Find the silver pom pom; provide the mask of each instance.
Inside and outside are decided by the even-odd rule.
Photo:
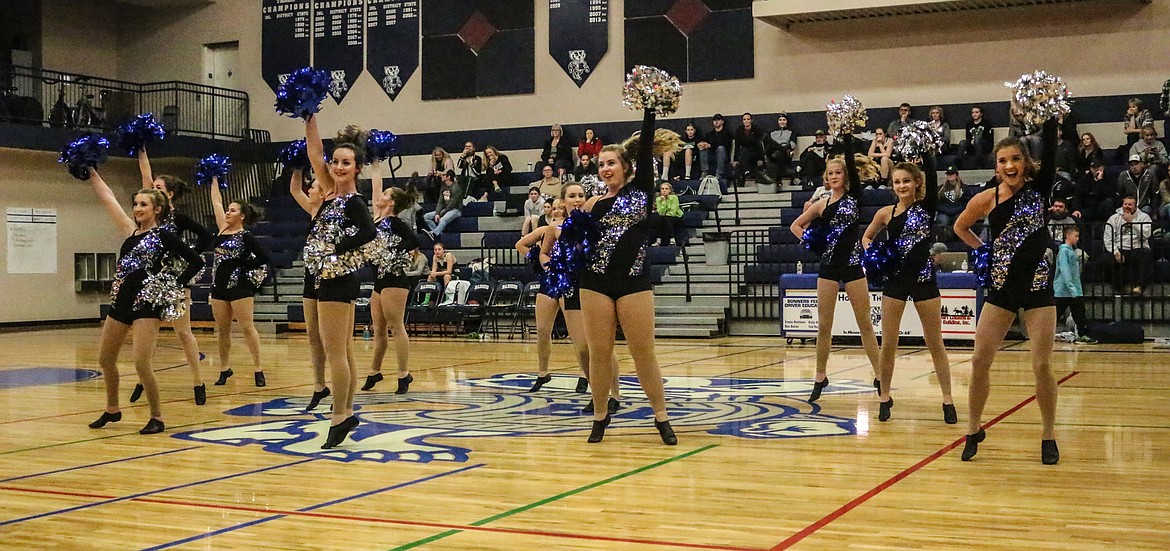
[[[402,238],[396,234],[384,234],[379,231],[379,236],[372,241],[362,246],[361,250],[369,262],[376,267],[379,277],[404,275],[406,270],[410,267],[412,260],[410,252],[398,249]]]
[[[1071,112],[1071,106],[1068,101],[1071,95],[1066,84],[1062,78],[1038,70],[1030,74],[1024,74],[1015,82],[1005,82],[1005,86],[1009,87],[1012,91],[1011,105],[1014,112],[1021,113],[1027,121],[1040,126],[1048,120],[1061,117]]]
[[[245,274],[247,278],[256,288],[260,288],[263,284],[267,276],[267,267],[266,265],[247,271]]]
[[[942,136],[931,128],[926,121],[913,121],[904,126],[899,134],[894,140],[893,148],[904,160],[913,161],[928,152],[940,152],[943,145]]]
[[[605,185],[598,176],[589,174],[583,177],[579,183],[584,189],[587,197],[598,196],[606,195],[605,194],[607,190]]]
[[[865,107],[853,96],[846,94],[839,103],[832,99],[826,107],[826,116],[831,135],[838,138],[843,134],[852,134],[855,128],[866,126],[868,118]]]
[[[660,116],[666,116],[674,113],[678,110],[681,91],[681,84],[677,78],[658,68],[637,64],[627,76],[623,94],[623,104],[633,110],[641,110],[650,109]]]
[[[142,307],[145,303],[162,309],[161,316],[162,321],[172,321],[183,316],[186,310],[186,297],[182,287],[173,273],[163,271],[158,273],[149,275],[144,282],[144,286],[137,297],[135,307]]]

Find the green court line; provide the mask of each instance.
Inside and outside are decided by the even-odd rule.
[[[71,445],[76,444],[115,438],[139,434],[137,431],[129,432],[94,438],[46,445],[40,446],[0,452],[0,456],[17,453]],[[220,420],[212,420],[180,425],[167,426],[168,430],[208,424],[217,422]]]
[[[715,448],[719,444],[712,444],[626,472],[553,496],[471,523],[468,526],[481,526],[568,497],[656,468],[700,453]],[[393,551],[403,551],[424,545],[463,532],[463,530],[450,530],[391,549]]]

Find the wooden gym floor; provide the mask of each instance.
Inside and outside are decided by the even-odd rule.
[[[626,400],[602,444],[585,443],[591,420],[577,412],[588,396],[575,393],[576,365],[569,344],[553,345],[554,382],[538,393],[525,393],[534,372],[534,342],[415,339],[411,360],[415,381],[408,395],[394,395],[394,376],[359,397],[361,426],[339,450],[319,450],[328,422],[325,406],[316,415],[301,413],[311,389],[305,336],[261,336],[268,387],[254,388],[242,340],[235,341],[236,374],[225,387],[212,386],[219,366],[204,363],[210,401],[200,408],[192,402],[190,377],[173,333],[164,330],[155,359],[168,431],[155,437],[136,434],[148,417],[145,403],[123,403],[124,420],[96,431],[86,427],[103,409],[103,389],[96,365],[97,327],[0,333],[0,547],[7,549],[500,549],[688,550],[847,549],[1169,549],[1170,530],[1170,372],[1164,351],[1143,346],[1057,345],[1052,367],[1060,384],[1057,436],[1062,456],[1057,467],[1039,463],[1040,431],[1027,343],[1007,342],[997,358],[985,423],[988,436],[974,462],[960,462],[971,350],[950,350],[960,424],[943,424],[939,391],[926,350],[904,346],[895,375],[893,420],[880,424],[868,364],[858,348],[836,348],[829,363],[832,386],[815,406],[805,401],[814,371],[813,346],[787,346],[779,338],[727,338],[709,341],[661,340],[657,343],[679,446],[661,445],[624,348],[619,347]],[[123,399],[136,382],[128,348],[122,354]],[[363,376],[371,354],[371,342],[358,340],[354,349]],[[214,336],[197,332],[203,352],[214,357]]]

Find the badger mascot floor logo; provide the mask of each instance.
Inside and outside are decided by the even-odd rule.
[[[329,425],[328,398],[313,413],[305,413],[308,397],[283,398],[228,410],[230,416],[270,418],[257,423],[174,434],[175,438],[236,446],[260,446],[269,452],[328,458],[346,462],[357,461],[466,462],[473,449],[450,444],[467,439],[499,437],[533,437],[588,433],[591,417],[580,413],[590,396],[574,392],[576,376],[557,376],[538,393],[525,393],[532,381],[532,374],[503,374],[488,378],[461,381],[458,389],[440,392],[414,392],[404,395],[361,392],[354,401],[361,424],[339,448],[321,450]],[[680,432],[705,431],[709,434],[759,439],[849,435],[857,433],[853,419],[819,414],[819,406],[804,401],[813,383],[809,380],[679,377],[665,378],[667,405],[673,427]],[[621,378],[622,409],[613,415],[608,434],[620,434],[621,429],[647,430],[654,416],[634,377]],[[866,382],[835,379],[825,393],[846,394],[874,392]]]

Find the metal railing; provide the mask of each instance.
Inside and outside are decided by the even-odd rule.
[[[245,92],[186,82],[170,81],[141,84],[93,76],[20,66],[0,66],[0,122],[96,130],[111,130],[140,113],[152,112],[170,133],[218,139],[241,140],[246,138],[249,127],[249,98]]]
[[[1086,314],[1090,320],[1107,321],[1122,319],[1137,321],[1158,322],[1170,320],[1170,260],[1170,243],[1152,222],[1132,222],[1117,227],[1107,224],[1097,224],[1082,228],[1080,249],[1087,252],[1082,271],[1082,286],[1085,298]]]

